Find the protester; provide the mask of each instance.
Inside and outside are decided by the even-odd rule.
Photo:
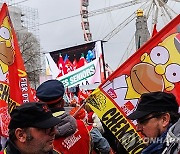
[[[54,146],[55,148],[58,152],[62,152],[64,154],[69,154],[73,153],[74,154],[78,154],[82,153],[85,154],[89,154],[91,151],[91,137],[87,128],[83,121],[79,120],[76,120],[71,116],[66,113],[62,112],[63,111],[64,111],[63,105],[64,105],[63,95],[65,90],[63,85],[60,81],[56,80],[48,80],[40,85],[37,89],[36,96],[37,94],[38,99],[46,103],[50,108],[53,113],[53,115],[61,119],[61,123],[57,126],[58,128],[59,134],[54,142]],[[61,118],[64,114],[68,115],[67,118]],[[64,132],[68,132],[70,131],[72,133],[61,133]],[[72,130],[76,130],[72,132]]]
[[[96,114],[96,113],[93,112],[93,111],[88,104],[85,104],[85,110],[87,111],[88,115],[87,114],[88,119],[87,117],[87,122],[88,124],[92,124],[94,126],[92,127],[97,127],[102,134],[104,133],[104,129],[101,122],[99,118]]]
[[[94,126],[92,127],[97,127],[102,134],[105,139],[107,140],[110,145],[110,148],[111,146],[113,152],[116,154],[127,154],[127,152],[120,142],[117,140],[113,133],[109,130],[105,124],[101,123],[100,119],[98,117],[93,111],[90,107],[89,104],[85,104],[85,110],[87,111],[88,115],[88,124],[92,124]]]
[[[70,112],[71,115],[75,115],[73,116],[78,120],[83,120],[87,127],[90,133],[92,139],[92,143],[93,151],[94,149],[97,153],[106,154],[110,153],[111,148],[110,147],[109,143],[108,142],[102,135],[97,127],[92,125],[93,124],[89,125],[88,125],[87,121],[88,119],[88,115],[87,111],[83,108],[79,109],[79,107],[74,107]]]
[[[43,83],[37,88],[36,95],[39,100],[46,103],[53,113],[54,116],[59,118],[62,121],[57,125],[58,133],[56,136],[57,137],[66,137],[71,135],[74,133],[75,133],[77,126],[75,118],[69,115],[69,113],[65,112],[64,105],[64,101],[63,96],[65,91],[64,86],[61,81],[55,80],[48,80]]]
[[[172,130],[172,125],[177,122],[180,116],[179,117],[178,108],[178,104],[174,95],[170,93],[160,92],[150,92],[152,93],[148,93],[142,94],[138,104],[136,110],[127,117],[132,120],[137,120],[137,131],[141,132],[142,135],[144,135],[144,139],[145,143],[148,143],[148,145],[142,152],[142,154],[159,154],[166,150],[167,142],[166,138],[168,130]]]
[[[53,113],[53,115],[61,119],[61,123],[57,126],[58,131],[58,135],[56,137],[54,144],[55,149],[59,152],[62,152],[63,154],[78,153],[76,154],[83,153],[90,153],[91,149],[90,145],[91,139],[90,141],[90,136],[86,127],[82,121],[78,121],[73,117],[68,114],[68,113],[64,112],[64,101],[63,97],[65,90],[64,91],[64,86],[60,81],[56,80],[48,80],[40,85],[37,89],[37,90],[36,94],[39,99],[47,104],[50,108]]]
[[[9,154],[55,154],[55,151],[53,151],[53,142],[55,138],[56,130],[55,126],[60,122],[60,120],[52,115],[52,113],[46,104],[42,103],[37,103],[31,102],[33,103],[26,103],[18,107],[12,111],[10,115],[11,119],[8,127],[9,129],[9,140],[7,141],[7,145],[5,149],[2,151],[0,153]]]
[[[179,154],[180,152],[180,119],[171,127],[170,128],[167,134],[166,139],[166,147],[164,151],[163,150],[163,154]]]

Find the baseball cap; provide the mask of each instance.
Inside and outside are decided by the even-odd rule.
[[[57,101],[59,101],[63,96],[65,91],[64,86],[62,82],[57,80],[49,80],[44,82],[37,88],[36,93],[36,95],[40,101],[46,102],[49,103],[47,102],[57,103]]]
[[[60,119],[53,116],[52,113],[48,107],[45,103],[37,102],[28,102],[30,103],[21,104],[23,105],[19,106],[13,110],[10,114],[11,118],[8,128],[10,129],[21,128],[31,127],[42,128],[47,129],[45,128],[50,128],[57,125],[57,124],[61,122],[61,120]]]
[[[171,93],[160,92],[158,91],[159,92],[154,92],[146,93],[142,94],[137,107],[135,111],[128,116],[126,117],[129,119],[133,120],[142,118],[148,115],[153,112],[178,112],[178,108],[179,106],[174,95]]]

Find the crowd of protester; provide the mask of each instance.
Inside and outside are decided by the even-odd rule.
[[[105,125],[101,121],[88,104],[84,103],[82,99],[78,104],[76,98],[71,99],[70,102],[64,100],[65,87],[59,80],[48,80],[39,86],[36,91],[36,95],[39,101],[40,102],[32,102],[24,104],[10,112],[11,120],[9,124],[9,137],[7,142],[3,143],[1,148],[2,150],[0,153],[9,154],[54,154],[58,153],[65,154],[76,154],[80,153],[85,154],[99,154],[124,154],[128,153],[122,145]],[[174,95],[170,93],[160,92],[149,92],[142,95],[134,112],[129,115],[127,119],[137,121],[137,131],[141,133],[145,139],[149,138],[146,148],[142,150],[142,154],[178,154],[180,150],[180,128],[179,130],[180,123],[178,110],[179,106]]]

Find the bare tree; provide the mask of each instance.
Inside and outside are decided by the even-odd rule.
[[[40,46],[39,42],[33,34],[29,32],[25,31],[19,31],[18,33],[17,31],[18,42],[19,40],[19,45],[21,50],[22,56],[23,57],[26,70],[31,86],[32,87],[36,89],[36,88],[39,84],[39,75],[41,74],[42,70],[41,59]]]

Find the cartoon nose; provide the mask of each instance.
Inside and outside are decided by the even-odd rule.
[[[155,66],[155,72],[160,75],[163,75],[165,72],[165,66],[164,66],[160,64],[159,64]]]
[[[170,91],[174,88],[174,84],[168,81],[165,76],[165,70],[166,72],[165,67],[164,65],[157,64],[159,65],[155,66],[155,72],[160,75],[162,75],[164,83],[164,88],[166,91]]]
[[[167,80],[165,76],[163,74],[164,86],[165,90],[168,91],[172,91],[170,90],[174,89],[175,85]]]

